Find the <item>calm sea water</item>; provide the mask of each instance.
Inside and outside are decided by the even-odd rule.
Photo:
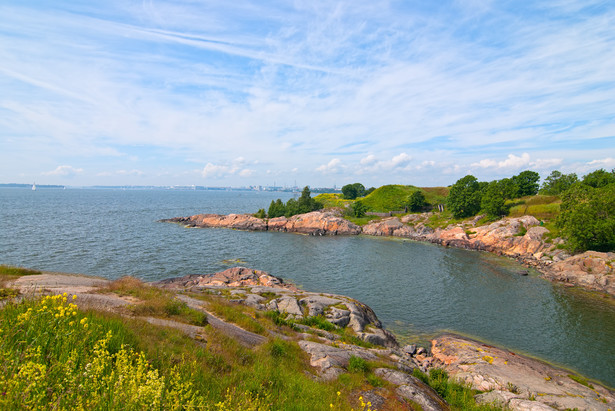
[[[615,306],[612,301],[589,293],[552,284],[533,275],[525,277],[515,274],[522,268],[514,262],[483,253],[451,249],[416,242],[365,237],[315,237],[284,233],[246,232],[221,229],[186,229],[174,224],[157,223],[159,219],[208,212],[220,213],[249,212],[268,207],[271,200],[280,197],[286,200],[291,194],[230,191],[98,190],[83,189],[45,190],[0,189],[0,263],[57,271],[76,272],[112,278],[132,275],[149,281],[195,273],[211,273],[230,267],[224,260],[241,260],[241,265],[263,270],[291,281],[309,290],[345,294],[370,305],[386,326],[404,339],[424,339],[444,330],[465,334],[574,369],[615,387]]]

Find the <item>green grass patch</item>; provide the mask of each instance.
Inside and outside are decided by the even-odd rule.
[[[508,216],[513,217],[520,217],[526,215],[531,215],[540,220],[553,220],[559,215],[560,209],[561,199],[557,196],[536,195],[507,201],[507,205],[510,207]]]
[[[15,277],[30,275],[34,275],[41,274],[41,271],[25,268],[13,266],[5,265],[0,265],[0,275],[11,276],[17,276]]]
[[[353,200],[344,199],[342,193],[321,193],[314,197],[314,200],[322,204],[324,208],[337,208],[339,207],[344,208],[348,205],[353,203]]]
[[[110,283],[107,287],[100,290],[102,292],[112,292],[122,296],[132,296],[140,301],[128,307],[132,314],[139,316],[149,316],[163,318],[167,318],[191,324],[202,326],[207,324],[207,317],[205,313],[188,307],[184,302],[175,298],[171,292],[149,285],[134,277],[123,277]]]
[[[594,387],[589,381],[589,380],[584,377],[578,375],[570,374],[567,376],[574,381],[591,389],[594,389]]]
[[[210,310],[216,315],[221,317],[226,321],[233,323],[246,330],[257,334],[266,335],[266,328],[261,324],[257,320],[254,310],[249,307],[242,306],[218,299],[213,299],[208,302],[207,307]]]
[[[446,204],[446,198],[448,197],[450,189],[449,187],[422,187],[421,189],[425,196],[426,202],[432,205],[442,204]]]
[[[7,283],[16,279],[22,276],[42,274],[40,271],[25,268],[6,265],[0,265],[0,300],[2,300],[16,297],[20,294],[19,290],[11,287],[7,287]]]
[[[382,219],[382,217],[376,216],[371,216],[367,215],[369,216],[359,217],[351,217],[345,216],[344,218],[359,226],[364,226],[370,223],[370,222],[377,221]]]
[[[413,186],[395,185],[386,185],[378,188],[361,200],[362,203],[367,207],[369,211],[378,212],[386,212],[398,210],[403,210],[407,201],[408,196],[421,189]]]
[[[428,375],[416,368],[413,371],[413,375],[430,386],[450,405],[452,410],[466,411],[501,410],[501,408],[488,405],[478,405],[473,397],[480,392],[472,389],[449,378],[445,370],[435,368],[430,370]]]

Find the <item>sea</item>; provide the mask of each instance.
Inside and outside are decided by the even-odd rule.
[[[524,277],[519,274],[524,268],[512,260],[481,252],[455,249],[402,239],[377,238],[365,236],[310,236],[287,233],[188,228],[158,221],[165,218],[203,213],[253,213],[280,197],[284,201],[298,194],[279,192],[203,190],[44,189],[0,188],[0,263],[52,271],[88,274],[114,279],[129,275],[148,281],[192,274],[209,274],[237,265],[263,270],[310,291],[344,294],[371,306],[386,328],[394,332],[402,343],[423,343],[443,332],[454,332],[550,362],[615,387],[615,305],[612,298],[546,281],[535,271]]]

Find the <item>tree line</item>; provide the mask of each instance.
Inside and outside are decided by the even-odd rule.
[[[297,199],[290,198],[285,204],[280,198],[274,201],[272,200],[267,213],[264,209],[260,209],[256,214],[257,217],[262,218],[274,218],[283,216],[290,217],[294,215],[307,213],[309,212],[318,210],[323,208],[322,204],[311,197],[311,191],[307,185],[302,191],[301,196]]]
[[[615,170],[610,172],[600,169],[592,172],[579,179],[575,173],[565,174],[555,170],[547,178],[539,187],[540,175],[533,171],[524,171],[514,177],[488,182],[480,182],[471,174],[460,179],[451,187],[447,201],[447,208],[455,218],[467,218],[483,212],[490,218],[497,218],[508,214],[506,201],[538,194],[561,196],[560,213],[555,222],[562,235],[568,239],[568,247],[571,251],[598,250],[615,250]]]

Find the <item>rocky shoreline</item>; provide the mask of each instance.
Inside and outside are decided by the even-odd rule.
[[[265,272],[242,267],[235,267],[218,273],[166,279],[149,285],[166,289],[192,308],[205,312],[213,329],[234,339],[247,348],[255,348],[267,342],[267,335],[257,335],[215,316],[203,300],[194,298],[200,294],[226,299],[228,303],[249,307],[261,312],[275,311],[286,321],[292,321],[296,326],[293,335],[270,331],[271,337],[293,339],[309,357],[313,377],[327,382],[349,372],[351,359],[356,357],[379,364],[372,372],[387,383],[384,387],[374,388],[360,393],[375,409],[404,408],[418,404],[424,410],[446,410],[450,407],[435,391],[416,376],[415,369],[426,372],[436,368],[443,369],[454,379],[483,392],[475,397],[477,402],[512,410],[612,410],[615,405],[615,392],[546,363],[463,337],[447,334],[435,338],[427,348],[410,345],[400,347],[393,335],[386,331],[371,308],[351,298],[341,295],[306,292]],[[109,280],[84,276],[54,273],[20,277],[11,283],[25,295],[70,293],[76,295],[80,308],[112,311],[125,316],[125,307],[140,303],[133,298],[119,296],[108,291]],[[158,318],[142,318],[152,325],[176,328],[192,338],[196,344],[207,345],[207,336],[200,327]],[[304,320],[316,317],[326,320],[334,329],[329,332]],[[347,343],[340,335],[352,335],[367,344]]]
[[[435,230],[426,225],[428,219],[433,213],[411,214],[401,217],[391,217],[372,222],[362,227],[344,219],[336,211],[316,211],[287,218],[262,219],[246,214],[202,214],[186,217],[176,217],[160,221],[180,224],[186,227],[209,228],[225,228],[254,231],[270,231],[296,233],[311,235],[353,235],[386,236],[404,238],[438,244],[443,246],[490,252],[516,259],[528,268],[533,268],[540,272],[544,278],[571,286],[575,286],[615,296],[615,253],[586,252],[582,254],[571,256],[557,246],[562,240],[545,241],[544,237],[549,231],[534,217],[505,218],[483,226],[475,226],[481,216],[462,223]]]

